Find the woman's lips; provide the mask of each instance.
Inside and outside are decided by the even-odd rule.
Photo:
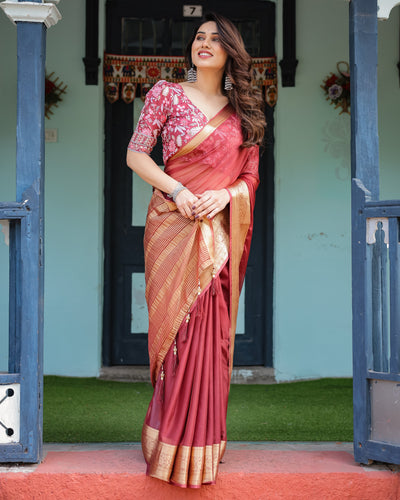
[[[212,54],[206,51],[200,51],[199,53],[198,51],[198,56],[202,58],[211,57],[212,57]]]

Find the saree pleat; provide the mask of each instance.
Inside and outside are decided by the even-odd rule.
[[[176,354],[172,345],[166,356],[163,367],[163,375],[158,376],[153,397],[146,416],[142,438],[143,451],[148,467],[147,474],[183,487],[197,488],[202,485],[215,483],[219,463],[225,450],[226,438],[226,416],[229,386],[229,342],[230,342],[228,301],[226,295],[228,276],[228,265],[225,265],[220,274],[215,278],[214,289],[208,287],[197,300],[189,324],[181,325],[176,338]],[[174,356],[179,356],[179,363],[175,369]],[[201,308],[202,314],[198,315],[195,310]],[[180,334],[186,328],[185,335]]]

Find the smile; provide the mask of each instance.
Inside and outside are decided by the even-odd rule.
[[[198,53],[198,56],[201,57],[211,57],[212,55],[211,53],[203,51],[202,51]]]

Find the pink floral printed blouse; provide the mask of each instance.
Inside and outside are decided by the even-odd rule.
[[[157,142],[157,138],[161,131],[163,146],[163,155],[164,163],[195,135],[208,123],[208,119],[191,101],[186,95],[182,87],[178,84],[168,82],[161,80],[151,88],[147,94],[145,104],[143,108],[135,131],[127,147],[132,151],[150,153]]]

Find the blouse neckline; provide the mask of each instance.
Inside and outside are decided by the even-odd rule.
[[[190,104],[192,106],[199,112],[201,113],[206,120],[206,124],[208,123],[217,116],[230,104],[228,99],[228,101],[226,105],[225,105],[216,113],[210,118],[196,105],[193,102],[187,95],[184,89],[181,85],[180,83],[172,83],[172,84],[177,86],[180,90],[184,97]]]

